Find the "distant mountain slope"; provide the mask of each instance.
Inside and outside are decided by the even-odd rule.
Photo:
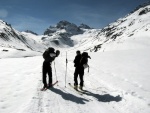
[[[82,24],[79,26],[76,25],[67,21],[63,21],[65,20],[59,22],[54,26],[50,26],[49,29],[48,27],[44,33],[44,37],[42,38],[43,42],[47,44],[47,46],[49,46],[48,43],[50,42],[54,44],[52,45],[63,47],[73,47],[74,45],[73,40],[70,39],[70,37],[75,35],[82,34],[84,33],[84,29],[91,29],[88,25],[84,24]]]
[[[11,25],[1,20],[0,21],[0,47],[3,47],[16,49],[24,51],[28,50],[39,51],[40,51],[40,50],[36,48],[41,48],[41,50],[44,49],[44,45],[43,47],[40,42],[38,42],[30,37],[26,36],[18,31],[12,28]]]
[[[83,36],[87,38],[82,39],[81,43],[75,46],[80,48],[78,49],[93,51],[103,51],[116,50],[120,50],[124,49],[124,50],[128,49],[132,49],[141,48],[150,47],[150,6],[149,4],[145,4],[147,5],[141,5],[141,7],[136,8],[133,12],[127,15],[123,18],[121,18],[116,21],[112,23],[100,30],[88,30],[85,35]],[[89,31],[90,35],[89,37],[86,35]],[[72,39],[76,37],[77,39],[79,35],[77,36],[73,36],[73,38]]]

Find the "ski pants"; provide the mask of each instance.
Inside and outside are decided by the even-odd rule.
[[[43,65],[43,71],[42,69],[43,75],[43,81],[44,87],[47,87],[47,73],[49,78],[48,77],[49,82],[48,80],[49,84],[52,84],[52,69],[50,63],[51,62],[45,62],[44,60]]]
[[[84,80],[83,81],[84,72],[84,68],[82,67],[77,67],[75,68],[74,77],[74,85],[78,85],[78,76],[79,74],[80,82],[80,86],[83,86]]]

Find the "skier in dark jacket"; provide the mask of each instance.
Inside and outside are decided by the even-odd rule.
[[[58,49],[55,53],[55,49],[51,47],[49,47],[43,54],[44,62],[43,63],[43,67],[42,71],[43,75],[43,83],[44,85],[42,89],[40,90],[44,90],[50,87],[51,87],[52,83],[52,70],[51,65],[52,61],[54,61],[56,57],[59,57],[57,56],[61,53],[60,52]],[[49,77],[48,81],[49,79],[48,84],[47,83],[47,79],[46,81],[47,76],[46,75],[48,72],[48,77]]]
[[[74,76],[74,88],[77,89],[78,85],[78,79],[77,81],[80,70],[80,65],[81,55],[80,51],[76,51],[76,56],[74,60],[74,65],[75,69]]]
[[[81,55],[80,51],[78,51],[80,50],[76,51],[76,56],[74,60],[74,67],[78,67],[80,65]]]
[[[77,56],[76,56],[74,61],[75,65],[76,69],[75,67],[74,78],[74,88],[77,89],[78,87],[78,80],[77,79],[79,74],[80,81],[80,85],[79,87],[82,91],[84,80],[83,79],[84,73],[84,69],[89,66],[88,65],[87,62],[88,64],[88,58],[91,58],[89,57],[87,52],[83,52],[81,56],[80,51],[77,51]]]

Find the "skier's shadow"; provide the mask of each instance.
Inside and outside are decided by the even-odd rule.
[[[118,102],[122,100],[122,96],[121,98],[120,95],[116,96],[111,96],[113,95],[107,94],[101,95],[93,93],[89,91],[85,91],[84,93],[83,91],[83,94],[87,94],[86,95],[95,97],[98,101],[105,102],[109,102],[114,101]]]
[[[78,104],[85,104],[84,100],[85,101],[89,102],[87,101],[90,101],[84,98],[78,97],[69,93],[66,93],[59,89],[55,88],[50,88],[49,90],[57,94],[61,95],[63,99],[74,102]]]

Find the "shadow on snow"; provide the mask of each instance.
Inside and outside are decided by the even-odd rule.
[[[78,104],[85,104],[84,100],[85,101],[89,102],[87,101],[90,101],[84,98],[78,97],[69,93],[66,93],[60,90],[61,89],[54,88],[50,88],[49,90],[57,94],[61,95],[63,99],[68,100],[74,102]]]
[[[85,97],[81,98],[83,97],[78,97],[69,93],[66,93],[60,90],[61,89],[53,88],[48,89],[55,93],[61,95],[63,99],[68,100],[74,102],[78,104],[85,104],[85,102],[84,101],[88,102],[90,101],[84,98]],[[120,95],[116,96],[111,96],[113,95],[107,94],[101,95],[93,93],[88,91],[86,91],[82,92],[82,93],[88,96],[92,96],[98,100],[98,101],[103,102],[109,102],[114,101],[118,102],[122,100],[122,96],[121,98]]]
[[[122,100],[122,96],[121,98],[120,95],[116,96],[111,96],[113,95],[107,94],[101,95],[93,93],[88,91],[84,91],[83,94],[90,96],[92,96],[98,100],[98,101],[105,102],[109,102],[114,101],[118,102]]]

